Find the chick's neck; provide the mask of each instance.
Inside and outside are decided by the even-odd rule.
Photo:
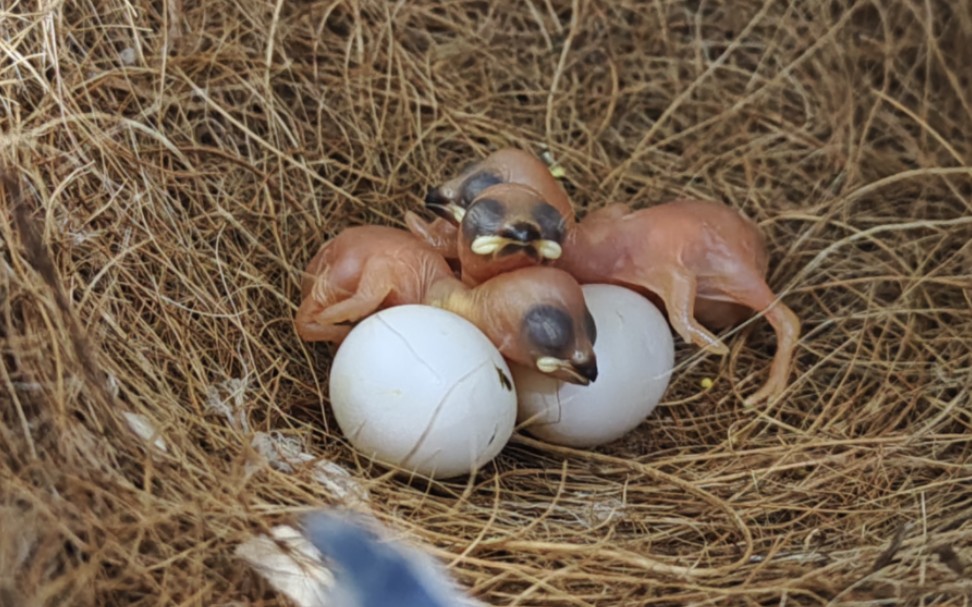
[[[455,277],[445,277],[435,282],[428,291],[424,304],[441,308],[457,314],[477,326],[505,356],[512,346],[513,334],[507,318],[505,300],[501,295],[492,292],[491,283],[487,282],[471,288]]]
[[[475,323],[473,316],[474,309],[470,301],[470,288],[457,278],[453,276],[445,276],[434,281],[428,289],[424,298],[424,304],[444,309],[455,313]]]
[[[553,265],[570,273],[579,281],[583,283],[600,280],[609,273],[616,260],[615,250],[616,246],[612,246],[611,231],[601,222],[592,222],[586,225],[584,221],[576,223],[567,233],[562,244],[562,255]]]

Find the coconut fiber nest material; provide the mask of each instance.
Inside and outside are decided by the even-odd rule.
[[[333,504],[369,509],[401,538],[426,547],[474,597],[493,605],[621,605],[968,604],[972,564],[972,205],[972,5],[969,1],[839,0],[825,2],[613,1],[433,2],[208,0],[9,1],[0,8],[0,160],[4,168],[0,245],[0,605],[289,605],[236,551],[241,543],[312,508]],[[749,409],[741,401],[764,380],[776,339],[761,317],[723,334],[732,352],[719,358],[677,341],[677,369],[663,403],[638,429],[615,443],[591,450],[556,448],[517,434],[500,456],[472,478],[433,483],[391,474],[355,454],[333,422],[325,390],[333,347],[299,342],[293,328],[301,271],[323,240],[359,222],[401,225],[404,210],[420,207],[425,188],[503,145],[552,153],[580,215],[609,201],[644,206],[682,196],[720,200],[757,220],[770,245],[770,284],[804,321],[788,391],[778,400]]]

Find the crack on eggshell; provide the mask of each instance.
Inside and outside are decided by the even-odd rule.
[[[487,364],[491,364],[492,360],[486,360],[482,363],[458,378],[449,388],[439,401],[430,419],[416,443],[402,461],[402,466],[407,465],[409,461],[421,447],[423,443],[431,431],[439,414],[443,409],[453,391],[471,376],[475,374]]]
[[[556,424],[561,422],[563,415],[563,405],[561,401],[561,392],[558,385],[558,389],[556,389],[554,393],[556,401],[557,410],[557,416],[555,421],[548,423],[552,424]]]
[[[391,332],[399,338],[408,350],[412,353],[416,360],[420,363],[434,375],[439,382],[441,382],[442,378],[434,367],[427,362],[414,348],[407,338],[389,323],[380,315],[375,317],[380,322]]]

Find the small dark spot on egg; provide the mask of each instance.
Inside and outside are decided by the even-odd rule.
[[[500,368],[498,366],[494,366],[498,374],[500,382],[504,389],[512,392],[513,386],[512,381],[510,377]]]
[[[497,434],[497,430],[495,428],[487,444],[487,446],[492,445],[496,438]]]

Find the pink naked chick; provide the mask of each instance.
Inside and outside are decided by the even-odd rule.
[[[429,224],[412,212],[406,213],[406,222],[412,232],[418,235],[444,255],[453,259],[458,257],[456,243],[464,216],[481,199],[500,199],[506,207],[524,209],[523,203],[512,199],[528,197],[523,193],[529,192],[534,201],[527,204],[535,206],[539,204],[547,208],[547,214],[558,218],[560,231],[571,230],[575,223],[575,212],[566,192],[543,161],[525,150],[510,147],[500,149],[477,161],[470,163],[455,176],[430,188],[425,195],[425,208],[439,216]],[[518,233],[512,231],[505,236],[509,242],[519,241],[529,247],[531,238],[528,232]],[[492,268],[487,266],[483,272],[473,272],[482,275],[491,274]],[[512,223],[508,222],[495,228],[510,227]],[[479,236],[489,235],[481,230]]]
[[[566,229],[571,229],[575,221],[575,213],[566,192],[543,161],[527,151],[514,148],[502,148],[467,166],[456,176],[429,189],[425,197],[425,206],[454,224],[461,220],[461,211],[467,210],[486,188],[500,184],[515,184],[527,186],[534,190],[538,196],[563,216]]]
[[[588,214],[565,238],[562,257],[553,264],[572,274],[581,284],[605,282],[649,292],[661,300],[673,329],[686,341],[720,354],[729,352],[723,342],[706,328],[720,330],[739,323],[755,311],[763,312],[775,331],[778,346],[765,384],[745,401],[754,404],[777,396],[786,388],[794,349],[801,331],[801,323],[796,314],[776,297],[765,281],[768,268],[768,256],[763,238],[756,225],[732,208],[716,202],[683,199],[632,211],[624,204],[613,204]]]
[[[302,340],[341,343],[357,322],[381,309],[397,305],[414,304],[433,305],[453,312],[476,324],[507,359],[567,382],[586,385],[596,379],[597,368],[593,345],[596,338],[595,328],[580,286],[568,272],[550,267],[528,267],[501,274],[471,289],[457,279],[445,259],[431,247],[407,231],[385,226],[368,225],[348,228],[322,246],[308,264],[301,286],[301,302],[295,318],[296,331]]]
[[[439,227],[448,229],[436,231],[435,223],[430,224],[411,211],[406,212],[405,222],[411,232],[433,246],[446,257],[458,259],[463,281],[470,286],[474,286],[497,275],[526,266],[547,264],[562,254],[561,244],[565,235],[565,220],[560,211],[548,203],[532,188],[520,184],[506,183],[491,186],[483,190],[467,209],[454,208],[458,228],[438,218]]]

